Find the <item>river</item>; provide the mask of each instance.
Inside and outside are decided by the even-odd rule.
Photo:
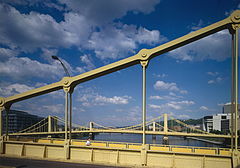
[[[112,133],[99,133],[101,134],[96,134],[94,139],[98,141],[106,141],[123,142],[138,143],[142,143],[142,135],[138,134],[130,134]],[[184,139],[183,137],[169,136],[169,145],[176,145],[189,146],[208,147],[220,147],[223,145],[218,145],[210,143],[200,141],[191,139]],[[154,139],[153,140],[152,135],[146,135],[146,143],[149,144],[163,144],[163,136],[159,135],[156,136],[156,139]]]

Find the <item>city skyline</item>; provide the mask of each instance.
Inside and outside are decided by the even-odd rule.
[[[140,1],[83,1],[45,1],[47,2],[22,0],[18,2],[8,1],[0,3],[0,39],[0,77],[0,96],[7,97],[61,80],[65,73],[60,63],[50,57],[56,54],[66,65],[72,76],[80,74],[136,54],[143,48],[153,48],[228,17],[234,9],[240,9],[240,3],[234,0],[230,1],[220,1],[216,0],[196,2],[188,1],[181,2],[175,1],[168,2],[164,0]],[[230,102],[231,82],[231,37],[227,29],[200,40],[157,57],[151,60],[147,69],[147,119],[155,118],[163,113],[168,113],[179,119],[199,118],[221,112],[223,104]],[[73,122],[85,125],[90,121],[108,125],[128,125],[142,122],[142,69],[139,64],[126,69],[83,83],[76,87],[73,94]],[[55,115],[64,117],[64,94],[62,90],[13,104],[12,109],[23,110],[40,116]]]

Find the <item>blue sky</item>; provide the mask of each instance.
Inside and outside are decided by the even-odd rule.
[[[51,55],[56,55],[60,57],[69,70],[72,76],[80,74],[133,55],[143,48],[152,48],[182,36],[188,33],[221,20],[229,16],[232,11],[240,8],[240,2],[236,0],[206,0],[198,1],[186,0],[182,1],[174,0],[104,0],[100,1],[96,0],[59,0],[50,1],[10,0],[6,1],[2,0],[0,6],[0,96],[7,97],[61,80],[64,75],[64,71],[59,63],[51,59]],[[225,30],[178,49],[159,56],[151,60],[147,69],[147,118],[150,119],[165,113],[171,114],[173,117],[181,119],[197,118],[221,112],[223,104],[230,102],[231,70],[231,48],[229,31]],[[127,125],[140,123],[142,115],[141,105],[142,97],[142,73],[140,64],[78,85],[75,89],[73,96],[73,122],[85,125],[91,120],[104,125]],[[41,116],[56,115],[64,118],[64,94],[61,90],[52,93],[16,103],[11,108],[22,110]]]

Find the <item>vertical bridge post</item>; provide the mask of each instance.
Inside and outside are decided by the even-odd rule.
[[[93,122],[89,122],[89,127],[91,132],[93,129]]]
[[[155,133],[156,129],[156,122],[154,120],[153,125],[153,130]]]
[[[69,82],[67,79],[64,83],[65,87],[63,87],[65,94],[65,145],[64,143],[65,157],[66,159],[70,159],[70,147],[71,139],[72,123],[72,95],[74,88],[70,86],[68,86]],[[68,129],[69,131],[69,137],[68,134]],[[70,120],[69,118],[70,116]]]
[[[236,21],[236,24],[232,24],[232,26],[230,30],[230,32],[232,35],[232,80],[231,99],[231,145],[232,153],[233,167],[238,167],[240,163],[240,154],[238,150],[238,104],[238,32],[240,25],[240,13],[239,13],[235,16],[233,15],[231,19],[234,21]]]
[[[48,131],[49,133],[52,132],[52,118],[49,114],[48,119]]]
[[[142,122],[143,130],[142,144],[141,155],[142,165],[145,166],[147,165],[147,150],[149,150],[149,145],[146,145],[146,132],[145,134],[146,128],[146,69],[148,64],[148,60],[144,61],[141,61],[142,69],[142,114],[143,124]]]
[[[166,113],[164,113],[164,133],[167,133],[168,131],[168,118]]]

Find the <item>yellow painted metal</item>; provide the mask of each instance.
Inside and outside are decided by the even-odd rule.
[[[153,167],[181,167],[188,168],[201,167],[210,168],[214,167],[223,168],[231,168],[231,157],[227,156],[219,156],[215,154],[213,155],[208,152],[204,152],[208,154],[198,154],[186,153],[167,151],[158,151],[146,150],[146,166]],[[69,150],[70,154],[70,158],[69,158],[71,162],[87,162],[110,165],[113,164],[113,165],[134,166],[142,166],[142,154],[141,156],[142,151],[139,149],[126,149],[106,147],[82,146],[71,146],[70,144]],[[18,157],[22,156],[27,157],[40,159],[42,158],[50,160],[53,159],[55,160],[58,159],[61,161],[65,160],[64,155],[63,145],[49,144],[42,144],[23,142],[16,142],[6,141],[4,143],[5,147],[4,156],[14,156]]]
[[[203,149],[199,148],[201,149],[195,149],[195,153],[200,154],[204,154],[215,155],[216,153],[216,151],[211,149]]]
[[[146,128],[146,71],[147,63],[143,61],[142,63],[141,61],[142,67],[142,121],[143,119],[142,126],[143,133],[142,140],[142,144],[145,145],[146,143],[146,132],[145,134]]]
[[[73,141],[72,144],[72,145],[85,146],[86,146],[86,142],[84,141],[85,142],[79,141],[81,142],[77,141]]]
[[[106,143],[97,142],[93,142],[92,141],[91,146],[102,147],[106,147]]]
[[[161,146],[152,146],[151,145],[150,150],[162,151],[166,152],[167,150],[167,152],[171,150],[170,149],[169,147]]]
[[[164,132],[167,133],[168,131],[168,122],[167,115],[168,114],[164,113]]]
[[[51,143],[51,140],[49,139],[40,139],[39,138],[38,143]]]
[[[186,148],[182,147],[176,147],[172,148],[173,153],[174,152],[185,153],[193,153],[191,148],[188,148],[184,147]],[[215,154],[215,153],[214,152],[214,154]]]
[[[128,147],[128,149],[138,149],[138,150],[142,149],[142,145],[138,144],[129,144]]]
[[[116,143],[109,143],[109,147],[118,148],[126,148],[126,144]]]
[[[64,140],[52,140],[51,143],[56,144],[65,144]]]
[[[234,69],[235,73],[234,72],[235,76],[235,85],[234,89],[235,95],[235,110],[234,108],[235,114],[235,150],[238,150],[238,27],[236,27],[234,38],[234,47],[235,63]],[[238,17],[240,18],[240,14]]]

